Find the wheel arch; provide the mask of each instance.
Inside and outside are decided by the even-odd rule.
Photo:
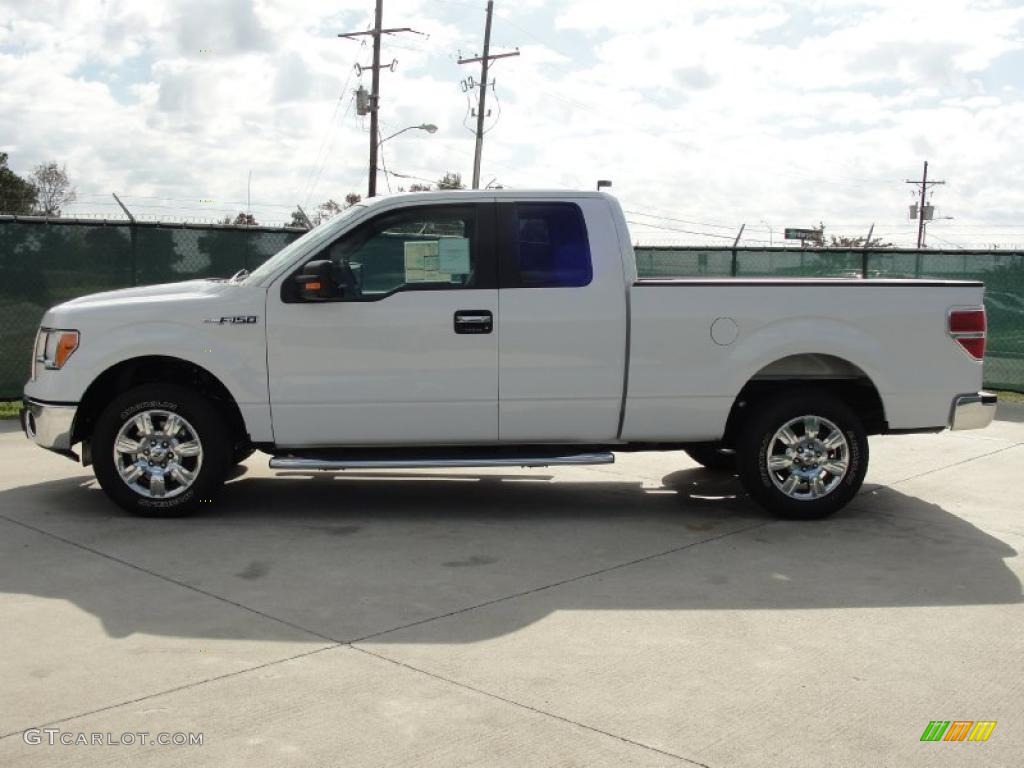
[[[95,378],[83,394],[77,411],[71,439],[73,443],[89,440],[98,417],[104,407],[114,396],[133,387],[149,383],[174,383],[201,393],[219,406],[230,428],[233,441],[239,443],[248,441],[246,425],[238,405],[230,391],[219,378],[203,367],[193,362],[170,356],[151,355],[131,358],[112,365]]]
[[[880,434],[888,429],[883,401],[875,382],[862,368],[849,360],[829,353],[799,353],[781,357],[763,366],[747,380],[734,400],[727,419],[723,442],[727,446],[734,445],[741,425],[752,407],[785,391],[809,386],[832,394],[847,404],[861,419],[868,434]]]

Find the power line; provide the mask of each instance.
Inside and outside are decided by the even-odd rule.
[[[636,226],[641,226],[659,230],[709,237],[731,241],[735,239],[735,235],[724,235],[716,233],[703,232],[677,228],[661,225],[635,221],[627,220],[627,223]]]
[[[950,241],[932,234],[932,238],[939,241],[940,243],[944,243],[952,246],[959,249],[964,249],[964,246]]]
[[[735,225],[722,224],[700,221],[683,219],[643,212],[626,210],[623,212],[629,215],[639,216],[678,223],[712,227],[714,228],[727,229],[735,231],[736,227]]]
[[[305,200],[307,207],[319,183],[321,176],[334,145],[334,139],[337,135],[337,130],[348,116],[355,98],[354,93],[350,98],[344,113],[338,123],[329,146],[325,154],[317,172],[316,177],[310,187]]]
[[[349,87],[354,70],[353,68],[349,73],[335,103],[334,110],[326,128],[309,174],[303,187],[305,200],[307,206],[313,191],[312,187],[314,171],[318,179],[323,167],[328,158],[330,150],[324,151],[327,147],[328,137],[336,135],[337,126],[335,122],[340,106]],[[346,116],[351,104],[351,100],[346,108]],[[323,158],[321,162],[321,154],[323,154]],[[341,122],[345,121],[343,116]]]
[[[399,178],[416,180],[432,184],[435,183],[435,180],[409,174],[400,173],[382,168],[381,170],[391,176]]]

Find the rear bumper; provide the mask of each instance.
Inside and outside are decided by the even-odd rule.
[[[950,422],[950,428],[954,431],[986,428],[993,421],[997,406],[997,396],[993,393],[983,391],[977,393],[960,395],[954,399],[951,411]]]
[[[27,397],[23,399],[24,406],[20,412],[22,428],[28,438],[34,441],[38,446],[78,459],[71,451],[71,438],[74,421],[77,411],[77,404],[56,404],[40,402]]]

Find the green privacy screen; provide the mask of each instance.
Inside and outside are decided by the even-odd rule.
[[[209,277],[227,277],[244,268],[253,269],[301,234],[301,230],[251,227],[171,225],[140,223],[134,225],[77,220],[31,220],[0,217],[0,399],[17,399],[28,376],[34,333],[46,309],[71,298],[120,288]]]
[[[48,307],[78,296],[125,287],[200,278],[229,276],[240,269],[253,269],[301,234],[300,230],[251,227],[175,225],[67,220],[44,220],[0,217],[0,399],[17,399],[28,376],[32,343],[40,319]],[[986,373],[986,385],[1024,391],[1024,252],[998,251],[896,251],[698,248],[637,248],[637,264],[641,277],[819,276],[918,277],[984,280],[990,328]]]

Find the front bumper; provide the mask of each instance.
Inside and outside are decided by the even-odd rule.
[[[950,423],[951,430],[960,430],[981,429],[987,427],[993,421],[997,406],[997,394],[983,391],[977,393],[960,395],[954,399],[951,412]]]
[[[27,397],[23,399],[24,406],[20,412],[22,428],[28,438],[32,440],[39,446],[76,459],[78,458],[71,450],[71,442],[73,426],[78,404],[56,404],[40,402]]]

